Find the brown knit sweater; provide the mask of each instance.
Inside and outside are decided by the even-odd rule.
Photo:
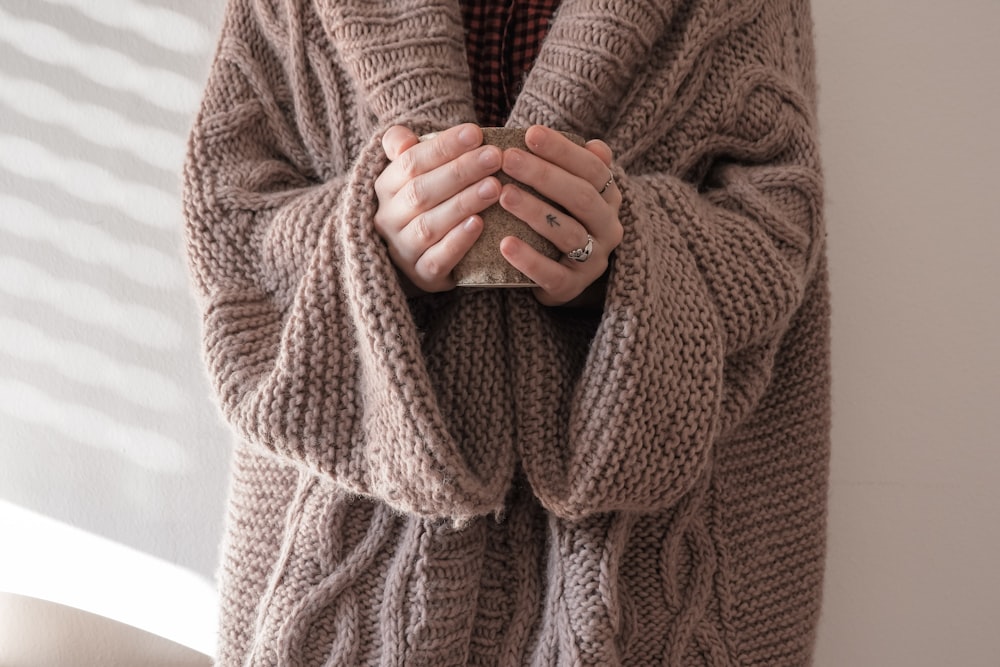
[[[615,256],[602,315],[543,307],[525,290],[466,290],[407,301],[373,225],[374,181],[386,164],[379,137],[390,124],[403,123],[420,133],[475,119],[457,0],[231,0],[217,55],[190,144],[185,196],[190,263],[203,309],[205,354],[222,410],[238,435],[221,582],[220,665],[715,665],[801,665],[809,662],[821,594],[829,430],[828,307],[810,20],[807,0],[564,0],[510,117],[512,127],[538,123],[607,141],[615,151],[625,237]]]

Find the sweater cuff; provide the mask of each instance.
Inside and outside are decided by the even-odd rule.
[[[552,513],[571,520],[609,511],[654,511],[672,506],[703,475],[718,426],[723,374],[724,340],[709,294],[686,244],[650,191],[622,179],[625,235],[610,273],[603,316],[589,340],[579,326],[572,329],[554,318],[522,318],[542,322],[539,330],[519,332],[542,340],[553,360],[576,354],[580,368],[574,385],[568,385],[544,374],[545,363],[524,363],[519,375],[518,411],[523,417],[519,453],[535,494]],[[555,406],[564,401],[569,407],[564,411]],[[532,307],[522,301],[517,307]]]
[[[348,183],[337,243],[343,250],[342,289],[355,331],[361,418],[361,439],[369,451],[368,482],[371,492],[395,506],[420,515],[451,518],[459,521],[483,514],[501,512],[514,470],[514,449],[509,428],[491,422],[489,412],[470,404],[477,386],[472,375],[467,395],[460,389],[443,395],[442,386],[461,387],[465,372],[448,367],[428,366],[429,359],[450,359],[448,363],[461,364],[461,357],[455,352],[436,353],[437,346],[450,351],[468,348],[468,341],[450,341],[450,332],[475,330],[475,324],[458,322],[439,327],[441,333],[432,341],[421,340],[410,307],[385,246],[371,223],[377,207],[373,183],[386,161],[377,137],[365,148],[353,179]],[[498,355],[498,366],[502,348],[482,348],[477,353]],[[452,308],[449,315],[459,320],[468,309]],[[445,298],[499,298],[495,295],[460,295]],[[435,375],[450,374],[448,382],[435,382]],[[423,130],[428,128],[415,121],[409,125]]]

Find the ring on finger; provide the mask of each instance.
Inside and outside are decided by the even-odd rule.
[[[609,168],[609,175],[608,179],[600,189],[599,188],[598,194],[602,196],[614,182],[614,177],[613,173]]]
[[[569,251],[566,256],[572,260],[581,263],[587,261],[593,252],[594,242],[594,238],[588,232],[586,244],[582,247]]]

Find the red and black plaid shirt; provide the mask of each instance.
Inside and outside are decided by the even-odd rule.
[[[482,126],[500,126],[504,125],[525,78],[533,63],[549,27],[552,16],[560,0],[462,0],[461,4],[466,32],[466,45],[478,120]]]

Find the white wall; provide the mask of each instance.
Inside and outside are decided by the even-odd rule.
[[[221,3],[148,0],[2,0],[0,10],[0,588],[54,599],[153,629],[206,650],[213,641],[211,587],[223,514],[229,437],[216,416],[199,360],[198,325],[183,259],[178,178],[191,119],[198,103],[221,16]]]
[[[177,176],[190,123],[214,44],[222,3],[151,0],[4,0],[0,8],[0,535],[0,587],[77,603],[208,650],[212,628],[193,629],[191,621],[210,617],[208,587],[221,529],[229,437],[218,421],[200,365],[197,321],[183,266]],[[1000,91],[1000,3],[996,0],[815,2],[834,302],[835,424],[827,588],[816,665],[996,666],[1000,659],[995,627],[1000,615],[1000,580],[995,555],[1000,549],[1000,446],[1000,302],[1000,204],[997,197]]]

